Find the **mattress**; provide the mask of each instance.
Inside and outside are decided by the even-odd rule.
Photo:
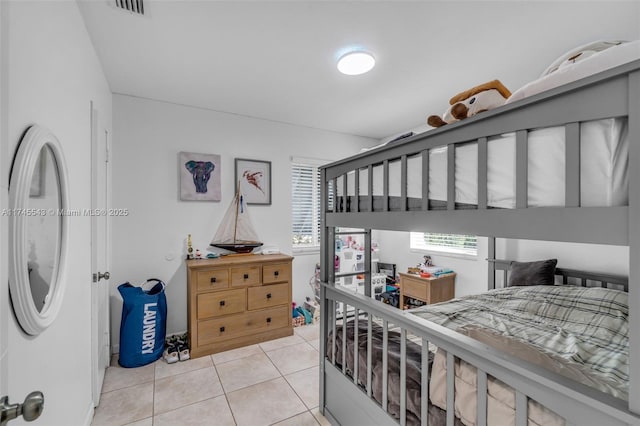
[[[626,118],[613,118],[581,123],[581,206],[611,206],[628,204],[628,135]],[[565,202],[565,133],[564,126],[531,130],[528,135],[528,207],[563,206]],[[515,159],[516,154],[515,133],[509,133],[488,138],[488,206],[498,208],[515,208],[515,190],[516,186]],[[455,158],[455,202],[463,204],[477,204],[477,154],[477,143],[456,145]],[[439,147],[429,150],[429,199],[442,202],[447,201],[447,147]],[[407,158],[407,197],[422,199],[422,159],[420,154]],[[401,196],[400,160],[389,162],[389,196]],[[373,196],[383,196],[383,165],[373,166]],[[359,174],[359,195],[368,196],[368,169],[360,169]],[[355,171],[347,174],[347,195],[355,196]],[[338,180],[338,196],[342,195],[342,183]]]

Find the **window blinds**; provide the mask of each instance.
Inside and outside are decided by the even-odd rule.
[[[320,176],[318,167],[313,165],[296,163],[292,163],[292,174],[291,178],[292,184],[292,239],[293,247],[319,247],[320,243]]]
[[[477,237],[469,235],[412,232],[410,232],[410,248],[428,251],[437,251],[450,253],[477,256]]]

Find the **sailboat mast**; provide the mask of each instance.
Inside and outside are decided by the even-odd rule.
[[[236,243],[237,227],[238,223],[238,219],[240,204],[240,182],[239,180],[235,199],[236,197],[236,210],[234,226],[234,235],[233,240],[234,244]]]

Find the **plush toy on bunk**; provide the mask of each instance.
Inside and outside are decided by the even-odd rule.
[[[489,82],[479,85],[458,94],[451,98],[449,102],[450,106],[441,117],[437,115],[432,115],[427,118],[427,123],[433,127],[440,127],[472,116],[481,112],[496,108],[503,105],[512,93],[498,80],[494,80]]]
[[[234,198],[225,215],[210,245],[237,253],[246,254],[263,245],[263,243],[259,241],[250,218],[246,202],[240,190],[241,185],[238,184],[237,191]]]

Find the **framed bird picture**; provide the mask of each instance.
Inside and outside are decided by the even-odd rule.
[[[247,204],[262,205],[271,205],[271,162],[267,161],[235,158],[235,189],[237,192],[239,184],[242,193],[244,196]]]

